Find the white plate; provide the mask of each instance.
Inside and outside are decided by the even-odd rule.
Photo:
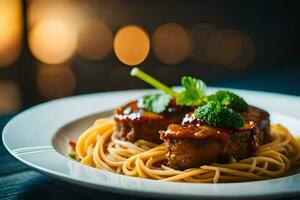
[[[91,124],[95,117],[109,114],[105,111],[114,109],[115,107],[134,99],[143,94],[149,92],[149,90],[134,90],[128,91],[103,93],[66,98],[45,103],[35,106],[15,116],[5,127],[3,131],[3,137],[4,145],[13,156],[35,170],[53,177],[87,187],[133,195],[152,197],[175,197],[204,199],[209,198],[241,198],[245,197],[249,198],[262,196],[275,197],[300,194],[300,173],[285,177],[269,180],[239,183],[207,184],[185,183],[176,183],[143,179],[124,176],[85,166],[67,157],[67,137],[75,138],[80,134],[79,130],[82,130]],[[271,113],[271,119],[273,123],[281,123],[288,127],[296,136],[300,136],[300,102],[300,98],[292,96],[252,91],[238,90],[232,90],[244,97],[249,103],[265,109]],[[212,91],[217,88],[209,90]]]

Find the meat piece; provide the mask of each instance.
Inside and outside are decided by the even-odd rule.
[[[253,106],[249,106],[249,108],[248,112],[246,112],[242,113],[242,115],[246,122],[247,121],[251,121],[255,122],[259,131],[258,135],[257,137],[261,144],[265,144],[265,143],[269,142],[270,138],[270,124],[269,113],[259,108]]]
[[[161,131],[161,139],[163,139],[168,150],[166,156],[170,167],[181,170],[193,167],[200,167],[201,165],[210,164],[217,161],[222,162],[226,161],[231,157],[237,160],[248,157],[256,153],[261,145],[267,142],[269,138],[270,127],[269,114],[266,112],[258,108],[250,106],[248,111],[242,114],[245,120],[245,125],[238,130],[226,128],[213,127],[209,126],[203,121],[195,119],[192,114],[187,114],[183,121],[183,125],[179,125],[173,124],[168,127],[167,131]]]
[[[199,167],[202,165],[215,162],[218,158],[221,151],[222,153],[223,146],[221,142],[211,139],[203,140],[187,139],[172,138],[164,140],[168,150],[166,156],[168,160],[168,165],[173,168],[182,170],[193,167]]]
[[[159,144],[163,142],[160,138],[159,131],[167,128],[169,124],[176,124],[181,123],[182,119],[185,115],[185,113],[192,111],[194,109],[191,107],[187,107],[177,106],[173,99],[165,112],[159,114],[152,112],[150,112],[137,106],[137,101],[131,102],[115,110],[114,117],[116,124],[116,129],[117,137],[121,139],[133,142],[140,139],[146,140],[152,142]]]

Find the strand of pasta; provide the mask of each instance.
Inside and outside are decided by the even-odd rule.
[[[76,153],[83,164],[113,172],[130,176],[168,181],[203,182],[217,183],[218,182],[229,182],[244,181],[259,180],[282,176],[295,164],[300,164],[299,160],[300,156],[300,140],[296,140],[285,127],[278,125],[271,126],[271,131],[272,141],[262,146],[256,156],[244,159],[233,163],[223,164],[216,164],[202,166],[199,168],[193,168],[182,171],[173,169],[164,165],[167,161],[165,156],[167,149],[165,145],[157,145],[148,141],[140,140],[133,143],[121,140],[116,137],[114,133],[115,128],[114,121],[110,118],[103,118],[95,121],[94,125],[83,132],[77,140]]]

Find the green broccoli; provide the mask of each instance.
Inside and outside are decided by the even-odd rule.
[[[242,98],[235,94],[229,91],[221,90],[214,94],[207,96],[207,100],[210,101],[215,101],[219,102],[224,106],[228,108],[230,108],[237,112],[244,112],[248,110],[248,104]]]
[[[196,118],[204,120],[206,123],[212,126],[221,127],[230,127],[238,129],[242,127],[244,124],[244,120],[241,115],[235,112],[231,109],[230,108],[222,107],[221,103],[217,101],[210,101],[204,105],[199,107],[195,110],[194,114]]]

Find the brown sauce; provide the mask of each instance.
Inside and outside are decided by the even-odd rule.
[[[197,119],[193,114],[193,112],[189,112],[191,113],[186,114],[182,122],[182,125],[170,124],[167,130],[168,131],[161,131],[161,139],[179,138],[182,139],[204,139],[213,138],[219,140],[227,140],[232,133],[236,131],[236,129],[225,128],[221,127],[213,127],[208,125],[205,121]],[[253,128],[253,127],[257,125],[252,121],[247,121],[244,125],[240,130],[245,130]]]
[[[215,128],[205,125],[201,126],[193,125],[181,125],[171,124],[173,125],[169,125],[168,130],[163,132],[161,132],[161,139],[181,138],[182,139],[201,139],[214,138],[220,140],[225,140],[229,137],[230,133],[230,130],[224,129]]]
[[[151,112],[148,112],[143,109],[137,107],[137,101],[132,101],[134,102],[131,102],[122,107],[118,108],[115,110],[114,119],[117,121],[122,121],[129,122],[127,121],[136,122],[143,122],[143,121],[151,119],[152,120],[160,120],[164,118],[164,116],[162,115]]]
[[[158,114],[158,113],[151,112],[146,110],[142,108],[139,108],[136,101],[131,102],[127,104],[126,105],[116,109],[114,115],[114,119],[117,121],[122,121],[129,122],[127,121],[134,122],[143,122],[149,120],[161,120],[168,116],[173,115],[179,112],[182,113],[188,112],[192,110],[193,110],[193,108],[184,106],[177,106],[174,98],[170,103],[166,110],[166,111],[163,112]]]

